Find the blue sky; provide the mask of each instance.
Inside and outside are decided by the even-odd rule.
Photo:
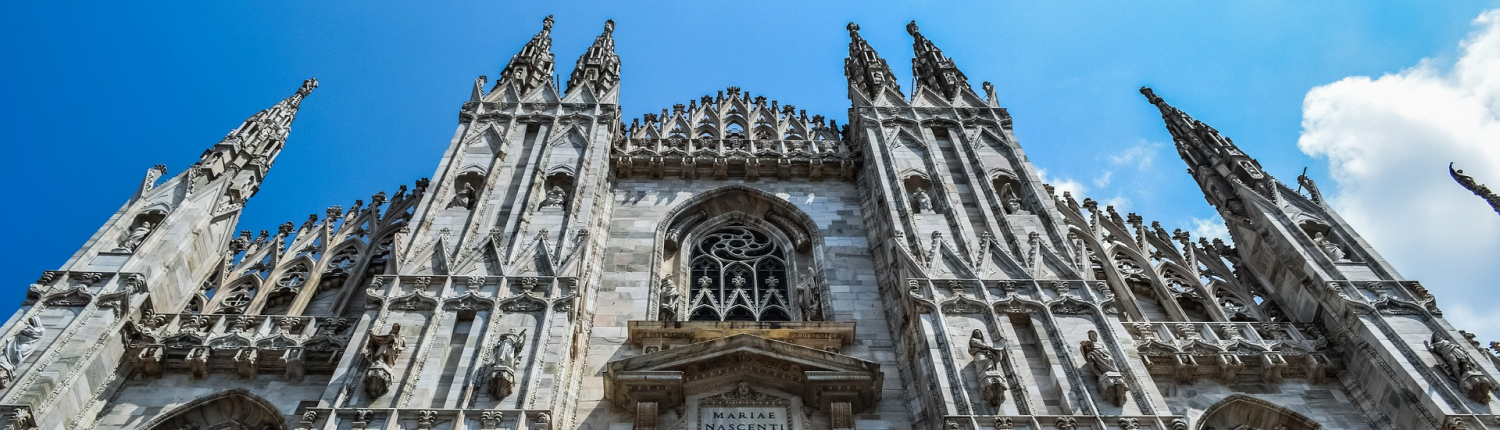
[[[974,85],[990,80],[1015,119],[1015,130],[1032,161],[1054,181],[1076,183],[1089,195],[1173,228],[1206,230],[1214,213],[1185,172],[1156,113],[1135,90],[1149,84],[1168,101],[1221,130],[1262,162],[1269,172],[1291,183],[1305,166],[1330,195],[1354,187],[1330,154],[1298,149],[1309,91],[1353,77],[1389,75],[1431,63],[1439,73],[1461,57],[1460,42],[1477,30],[1471,22],[1500,1],[1423,2],[1305,1],[1207,2],[737,2],[612,2],[602,5],[567,2],[103,2],[86,6],[66,1],[11,3],[0,17],[0,90],[8,102],[0,106],[0,176],[12,205],[0,214],[8,243],[0,249],[0,309],[16,308],[28,283],[64,262],[123,202],[148,168],[161,162],[175,175],[246,117],[291,93],[307,77],[319,77],[321,86],[304,104],[288,144],[261,191],[250,203],[240,229],[266,229],[430,175],[456,127],[457,111],[477,75],[497,76],[507,59],[539,29],[542,16],[555,14],[554,47],[562,80],[608,18],[616,20],[617,50],[623,61],[622,100],[626,120],[732,86],[845,122],[847,103],[842,61],[847,52],[846,23],[853,20],[910,89],[911,40],[903,25],[914,18],[927,36],[956,61]],[[1401,267],[1408,277],[1444,272]],[[1498,169],[1488,182],[1500,187]]]

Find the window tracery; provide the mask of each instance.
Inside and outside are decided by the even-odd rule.
[[[768,234],[740,224],[731,224],[702,235],[691,250],[691,278],[689,319],[715,321],[791,321],[790,301],[787,287],[788,275],[785,252]]]

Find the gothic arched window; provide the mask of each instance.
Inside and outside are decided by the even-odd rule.
[[[768,234],[740,224],[732,224],[712,230],[701,236],[690,250],[690,286],[688,315],[690,320],[725,321],[791,321],[791,315],[788,288],[789,281],[785,251]]]

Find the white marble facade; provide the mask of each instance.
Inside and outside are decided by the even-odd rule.
[[[1199,238],[1050,189],[1011,133],[1012,119],[986,81],[981,93],[913,22],[915,88],[903,93],[887,64],[851,25],[846,69],[851,107],[845,125],[733,87],[636,119],[621,118],[619,68],[610,21],[561,88],[555,87],[550,17],[491,84],[481,76],[433,177],[270,230],[237,232],[238,216],[284,145],[294,115],[318,82],[309,79],[294,95],[256,114],[175,177],[154,166],[118,213],[58,270],[44,272],[0,333],[0,414],[15,429],[685,429],[723,430],[860,429],[1496,429],[1496,355],[1450,325],[1423,285],[1403,278],[1333,212],[1305,177],[1296,191],[1265,172],[1233,143],[1144,88],[1209,202],[1222,212],[1233,241]]]

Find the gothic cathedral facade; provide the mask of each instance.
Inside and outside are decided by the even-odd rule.
[[[250,117],[182,173],[152,167],[121,209],[59,269],[42,272],[0,334],[0,423],[14,429],[281,430],[382,429],[634,430],[1343,429],[1497,429],[1497,356],[1449,324],[1426,288],[1401,276],[1323,201],[1311,179],[1282,183],[1224,136],[1143,88],[1204,195],[1228,225],[1232,242],[1191,236],[1044,185],[1010,128],[1013,120],[986,81],[977,94],[963,73],[912,22],[914,87],[904,94],[889,67],[852,24],[845,68],[850,104],[846,124],[732,87],[634,120],[621,118],[619,60],[609,21],[560,89],[555,85],[550,16],[491,85],[480,76],[433,177],[271,230],[237,231],[238,216],[282,150],[295,114],[318,83],[309,79],[293,95]]]

